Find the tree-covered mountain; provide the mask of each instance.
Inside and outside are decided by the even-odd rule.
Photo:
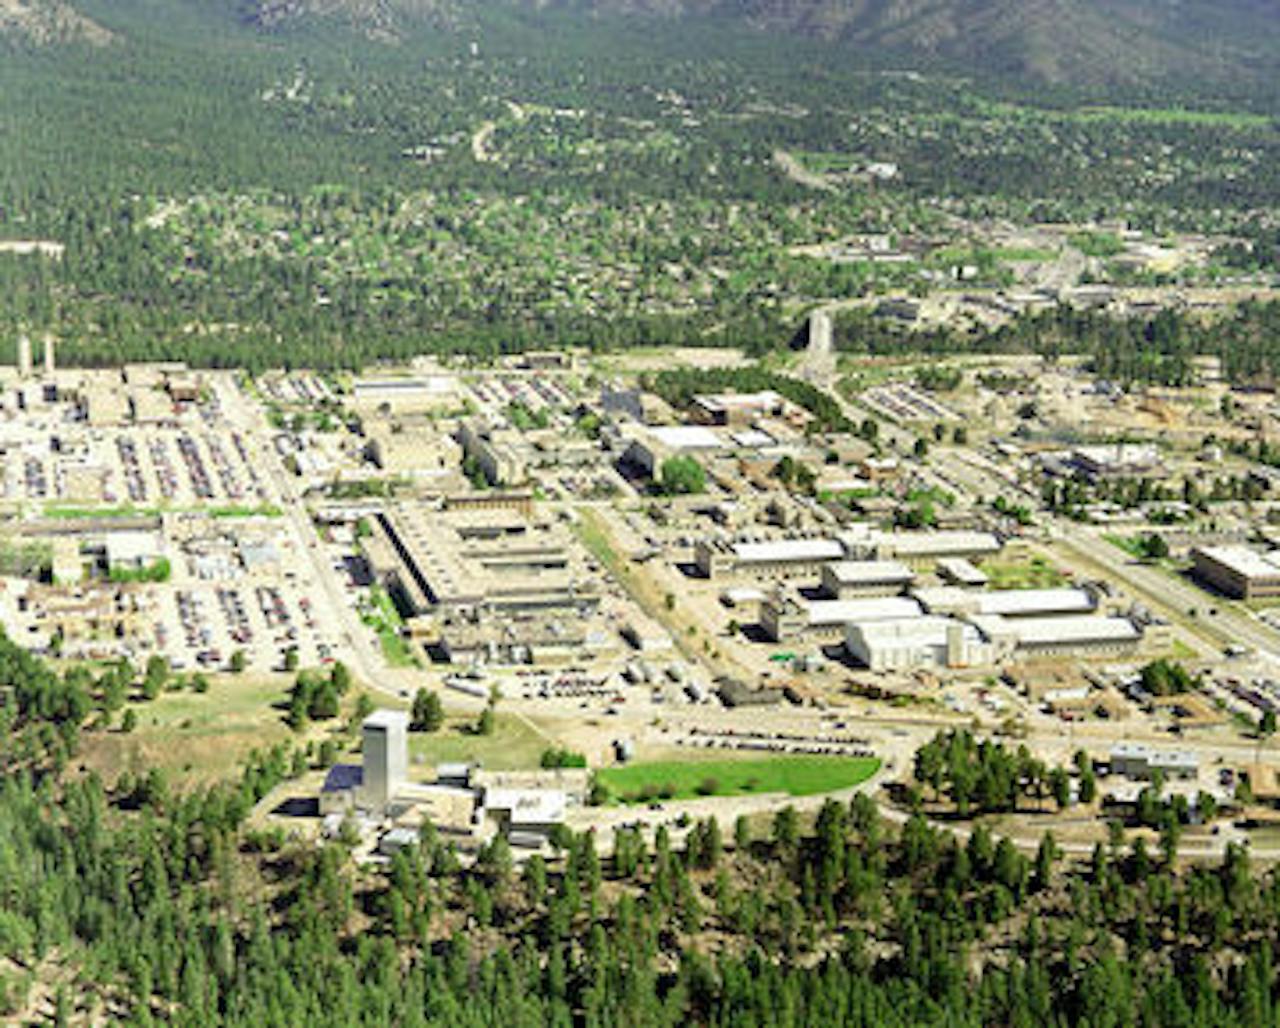
[[[834,41],[853,58],[897,61],[909,67],[943,67],[956,72],[1073,86],[1138,86],[1194,82],[1210,87],[1268,82],[1280,75],[1280,8],[1267,0],[206,0],[160,0],[150,5],[163,24],[171,12],[177,25],[187,21],[191,7],[258,32],[277,33],[303,29],[350,31],[385,44],[410,43],[424,31],[482,35],[494,23],[522,11],[533,34],[563,27],[565,11],[592,18],[695,19],[729,28]],[[97,0],[0,0],[0,37],[23,44],[107,40],[112,36],[93,13]],[[540,24],[542,15],[557,20]]]
[[[1280,66],[1280,8],[1263,0],[516,0],[535,9],[566,7],[596,16],[611,15],[713,18],[763,31],[784,31],[844,42],[854,51],[892,54],[906,60],[942,61],[957,68],[1067,84],[1138,84],[1174,80],[1236,81],[1274,75]],[[388,35],[407,33],[422,16],[464,23],[479,12],[464,0],[248,0],[244,9],[254,23],[274,27],[311,17],[334,17]]]

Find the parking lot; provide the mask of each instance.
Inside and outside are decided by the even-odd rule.
[[[260,503],[268,497],[255,463],[259,463],[247,440],[236,430],[157,428],[104,428],[88,430],[72,445],[56,435],[32,436],[22,448],[0,457],[0,498],[157,507],[206,503]]]

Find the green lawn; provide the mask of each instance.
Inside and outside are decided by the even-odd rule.
[[[796,797],[836,791],[856,785],[870,778],[880,767],[880,759],[813,756],[778,756],[767,758],[686,762],[678,761],[645,763],[598,771],[597,780],[607,788],[613,798],[626,802],[641,802],[659,798],[672,799],[782,792]]]

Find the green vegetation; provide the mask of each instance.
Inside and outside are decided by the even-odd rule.
[[[682,368],[664,371],[642,378],[643,385],[674,406],[687,409],[696,394],[723,391],[745,392],[774,391],[813,415],[813,426],[817,431],[836,432],[854,431],[854,427],[844,416],[837,401],[827,393],[801,380],[757,367],[737,367],[733,368]]]
[[[1166,559],[1169,555],[1169,547],[1163,536],[1155,533],[1139,536],[1124,536],[1108,534],[1103,537],[1113,545],[1141,561],[1156,561]]]
[[[988,575],[990,588],[995,589],[1025,589],[1058,587],[1068,583],[1068,578],[1057,568],[1048,563],[1044,558],[1034,557],[1024,562],[1012,562],[988,560],[982,562],[981,568]]]
[[[811,819],[784,807],[763,831],[742,818],[728,847],[716,820],[694,822],[679,847],[661,825],[651,845],[632,827],[617,830],[609,859],[601,858],[594,833],[554,832],[552,857],[534,856],[517,871],[505,838],[484,846],[468,868],[431,824],[384,868],[350,872],[352,836],[324,846],[251,825],[250,812],[277,786],[337,758],[336,745],[276,745],[251,754],[243,771],[227,781],[182,791],[153,764],[116,771],[112,781],[66,769],[104,731],[85,724],[104,709],[108,692],[82,667],[60,675],[0,638],[0,674],[10,687],[0,711],[0,835],[9,858],[0,910],[0,1017],[23,1021],[34,991],[52,987],[59,1010],[89,1019],[111,1010],[121,1020],[243,1026],[272,1023],[460,1025],[574,1023],[843,1024],[896,1028],[923,1024],[1204,1025],[1239,1027],[1267,1023],[1278,983],[1267,954],[1280,936],[1277,872],[1256,870],[1245,848],[1230,843],[1220,861],[1180,866],[1177,844],[1189,825],[1189,803],[1145,789],[1132,824],[1159,828],[1157,851],[1118,822],[1088,860],[1067,862],[1050,834],[1032,859],[979,823],[961,840],[912,812],[901,826],[887,824],[869,796],[825,802]],[[953,733],[924,748],[915,763],[922,784],[960,796],[968,782],[997,809],[1058,797],[1065,774],[1080,776],[1082,800],[1091,767],[1081,753],[1074,769],[1042,769],[1019,753]],[[715,793],[732,761],[672,765],[702,771],[694,790]],[[977,948],[999,943],[1002,963],[973,962]],[[416,739],[446,760],[448,734]],[[104,733],[132,746],[146,715],[129,732]],[[1211,965],[1237,968],[1221,979],[1208,972]],[[476,745],[498,745],[503,725]]]
[[[442,702],[438,693],[421,687],[415,694],[411,710],[410,730],[422,732],[436,732],[444,725],[444,712]]]
[[[114,567],[109,570],[108,575],[111,581],[118,583],[141,582],[159,583],[168,581],[172,573],[171,562],[166,558],[162,557],[143,567],[135,568]]]
[[[1111,233],[1099,232],[1080,232],[1072,237],[1072,244],[1088,257],[1105,258],[1115,256],[1123,252],[1125,247],[1123,241],[1117,236]]]
[[[375,630],[378,636],[383,656],[391,667],[408,667],[417,666],[419,662],[403,634],[403,619],[393,599],[382,586],[375,584],[370,587],[368,598],[360,603],[360,614],[362,622]]]
[[[1141,670],[1142,687],[1151,695],[1159,697],[1185,693],[1191,690],[1196,683],[1192,676],[1183,665],[1162,658],[1146,664]]]
[[[659,483],[661,490],[668,495],[686,495],[703,493],[706,489],[706,471],[695,458],[687,456],[673,456],[665,459],[660,466]]]
[[[795,797],[832,792],[854,786],[871,777],[879,769],[880,761],[872,758],[797,756],[779,756],[766,759],[734,759],[715,761],[637,763],[629,766],[603,769],[596,773],[596,778],[611,796],[624,802],[645,802],[655,799],[684,799],[708,795],[734,795],[781,792]]]
[[[51,543],[41,541],[25,542],[3,538],[0,542],[0,574],[16,577],[39,578],[49,575],[52,571],[53,555]]]
[[[511,714],[498,712],[493,716],[493,732],[486,736],[475,733],[475,718],[448,719],[440,731],[429,734],[413,734],[410,738],[410,752],[414,761],[432,766],[440,763],[459,762],[475,763],[492,770],[531,770],[539,767],[542,754],[548,747],[548,739],[525,719]]]
[[[1039,810],[1047,799],[1052,799],[1060,810],[1069,803],[1069,779],[1066,769],[1049,767],[1043,761],[1033,758],[1024,745],[1013,751],[998,743],[978,742],[968,731],[952,730],[938,735],[918,750],[914,760],[914,778],[936,800],[944,797],[964,817],[993,812],[1017,812],[1021,804]],[[1087,759],[1082,757],[1078,769],[1082,778],[1092,779],[1093,773]]]
[[[552,748],[544,751],[540,759],[540,766],[545,769],[552,769],[587,768],[587,763],[586,755],[580,753],[561,748]]]

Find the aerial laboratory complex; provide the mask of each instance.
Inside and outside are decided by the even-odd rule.
[[[0,3],[0,393],[0,1020],[21,1024],[344,1025],[1264,1025],[1280,999],[1280,302],[1280,23],[1248,4],[1063,3],[1050,27],[1017,4],[940,5],[904,20],[866,4],[810,16],[766,4],[739,23],[732,12],[466,4]],[[1115,24],[1142,60],[1112,50]]]

